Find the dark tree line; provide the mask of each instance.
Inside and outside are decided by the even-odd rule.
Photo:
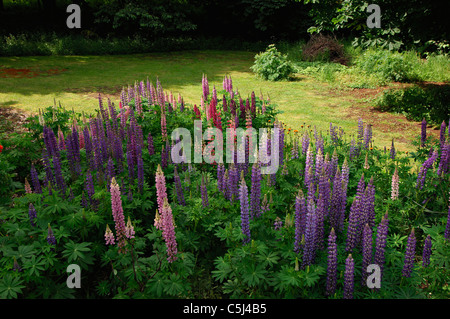
[[[368,14],[365,10],[370,2],[362,0],[183,0],[110,0],[106,1],[92,0],[0,0],[0,34],[41,31],[68,34],[75,32],[66,28],[66,6],[71,3],[79,4],[82,11],[82,29],[89,34],[101,37],[138,35],[144,38],[215,36],[253,40],[290,40],[307,39],[314,30],[335,35],[354,38],[363,43],[376,43],[379,39],[398,47],[417,44],[422,45],[428,40],[443,41],[449,38],[450,21],[447,17],[446,1],[434,0],[378,0],[373,2],[379,4],[382,9],[382,28],[378,30],[368,29],[365,23]]]

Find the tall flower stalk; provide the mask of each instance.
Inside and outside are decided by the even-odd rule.
[[[251,241],[251,237],[249,225],[249,207],[248,190],[244,177],[242,176],[239,190],[239,194],[241,214],[241,225],[242,233],[244,234],[243,245],[247,244]]]
[[[115,228],[117,240],[117,243],[119,248],[119,252],[123,253],[125,252],[126,238],[126,228],[122,205],[121,194],[120,188],[116,181],[117,180],[113,177],[111,181],[110,189],[111,197],[111,201],[112,213],[115,224]]]

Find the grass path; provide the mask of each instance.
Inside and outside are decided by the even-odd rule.
[[[279,118],[293,129],[299,128],[301,124],[314,125],[320,130],[326,131],[329,127],[329,123],[343,127],[346,132],[352,133],[356,132],[358,117],[362,117],[364,121],[373,124],[375,142],[378,147],[390,146],[391,139],[395,137],[397,150],[413,149],[408,142],[420,133],[420,123],[409,122],[402,116],[376,112],[354,91],[335,91],[325,84],[308,77],[297,76],[294,81],[284,82],[270,82],[255,78],[254,74],[249,69],[253,62],[255,52],[219,51],[184,51],[182,52],[141,54],[120,56],[62,56],[40,57],[0,57],[0,97],[0,107],[15,107],[27,112],[35,112],[58,101],[65,107],[77,111],[93,112],[98,106],[97,93],[110,97],[117,105],[120,91],[123,86],[132,85],[137,81],[150,79],[154,84],[157,76],[160,80],[164,89],[171,91],[176,95],[181,94],[187,103],[200,104],[202,73],[207,74],[210,85],[220,88],[224,75],[231,75],[234,85],[244,97],[253,91],[257,94],[270,95],[271,100],[284,112]],[[26,69],[35,71],[33,77],[27,78],[25,73],[11,74],[11,69]]]

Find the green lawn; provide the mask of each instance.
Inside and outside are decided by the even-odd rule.
[[[245,97],[253,91],[257,94],[270,95],[271,100],[284,112],[279,118],[293,129],[299,128],[301,124],[314,125],[320,130],[328,130],[330,121],[350,132],[356,132],[357,123],[354,115],[355,105],[362,102],[348,91],[335,92],[326,84],[307,76],[296,76],[292,82],[269,82],[256,78],[249,68],[252,64],[255,52],[221,51],[183,51],[168,53],[157,53],[116,56],[59,56],[37,57],[0,57],[0,68],[26,68],[44,71],[51,69],[68,69],[56,75],[45,75],[29,78],[0,77],[0,107],[11,106],[29,112],[37,112],[39,108],[43,108],[53,104],[55,100],[68,109],[78,111],[93,112],[98,106],[97,93],[110,97],[117,105],[120,91],[123,86],[133,85],[135,81],[150,79],[154,84],[158,76],[164,89],[171,91],[176,95],[181,94],[186,102],[192,104],[200,104],[202,73],[207,74],[210,85],[222,86],[222,80],[225,75],[231,75],[234,87]],[[396,133],[374,125],[374,136],[378,146],[390,145],[390,140]],[[404,150],[410,148],[406,140],[398,144],[398,148]],[[411,137],[420,131],[410,131]],[[366,121],[363,110],[361,117]]]

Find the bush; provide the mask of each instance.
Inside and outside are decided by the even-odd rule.
[[[450,85],[435,85],[430,84],[421,86],[416,85],[403,89],[391,89],[384,92],[374,103],[382,110],[400,113],[404,113],[408,118],[416,121],[420,121],[424,118],[430,123],[440,125],[443,121],[447,121],[450,117],[450,109],[448,103],[450,100]]]
[[[291,63],[287,58],[287,56],[280,53],[276,48],[274,44],[268,46],[265,52],[260,53],[255,56],[255,60],[254,64],[251,68],[257,75],[266,80],[275,81],[283,80],[288,79],[291,73],[293,73],[294,69]]]
[[[416,70],[419,61],[417,56],[414,58],[400,53],[377,49],[369,49],[356,59],[355,63],[357,67],[365,71],[370,74],[375,74],[385,81],[410,82],[418,80],[418,76]]]

